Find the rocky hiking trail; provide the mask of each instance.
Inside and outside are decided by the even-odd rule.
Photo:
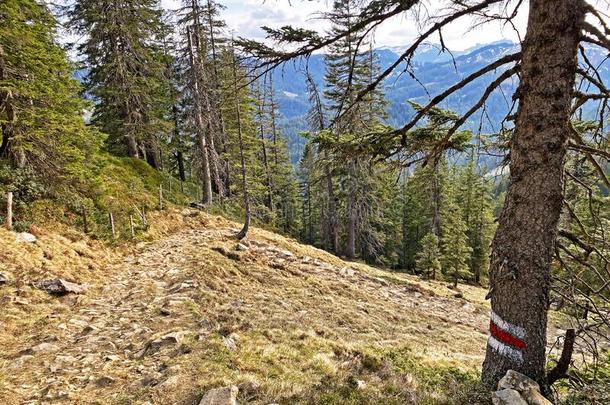
[[[356,375],[358,387],[373,387],[382,379],[392,378],[401,383],[397,399],[415,395],[417,381],[397,369],[399,352],[422,363],[473,370],[480,364],[486,339],[488,316],[483,289],[463,286],[458,293],[441,283],[427,283],[410,276],[382,271],[357,263],[347,263],[324,252],[256,228],[242,245],[235,241],[236,224],[222,218],[192,211],[172,212],[173,227],[157,240],[142,242],[101,266],[100,259],[112,253],[104,250],[100,256],[90,255],[91,278],[78,277],[78,270],[46,270],[44,276],[67,277],[88,287],[83,293],[54,297],[29,285],[43,276],[30,270],[21,274],[17,265],[8,266],[9,283],[0,286],[0,300],[4,309],[0,317],[0,404],[197,404],[209,389],[231,385],[239,386],[238,403],[306,403],[326,377],[340,379]],[[14,248],[28,250],[49,262],[59,258],[43,258],[48,239],[43,235],[33,246]],[[83,243],[64,239],[66,253]],[[391,352],[396,364],[388,363],[382,354]]]

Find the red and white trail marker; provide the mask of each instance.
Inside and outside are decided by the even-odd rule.
[[[523,357],[522,350],[526,347],[525,338],[526,334],[523,328],[505,321],[492,311],[491,313],[490,330],[491,334],[487,344],[500,354],[518,363],[523,363]]]

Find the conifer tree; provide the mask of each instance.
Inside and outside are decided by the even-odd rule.
[[[439,247],[439,238],[433,233],[428,233],[421,239],[421,251],[416,254],[416,268],[419,273],[426,275],[427,279],[435,280],[438,274],[441,270],[441,259],[440,261],[441,253]]]
[[[457,196],[461,206],[463,219],[467,227],[468,244],[472,252],[470,257],[469,266],[475,283],[480,284],[482,277],[486,275],[489,262],[490,246],[494,228],[493,223],[493,198],[489,182],[477,167],[475,163],[474,153],[470,153],[467,165],[460,170],[456,180],[458,184]]]
[[[299,170],[298,174],[299,178],[300,197],[301,205],[301,226],[300,237],[304,242],[314,245],[316,241],[314,229],[314,222],[316,218],[314,207],[316,203],[316,199],[314,197],[316,188],[315,185],[315,153],[313,144],[307,143],[304,148],[299,164]]]
[[[77,48],[84,59],[83,64],[86,69],[85,90],[96,102],[92,122],[108,135],[109,148],[117,153],[144,158],[155,167],[160,167],[157,134],[167,128],[165,118],[169,87],[164,75],[166,67],[160,40],[163,30],[158,0],[78,0],[70,10],[70,27],[85,39]]]
[[[228,182],[226,178],[227,167],[221,161],[217,147],[217,142],[224,146],[226,141],[225,128],[219,101],[221,87],[217,61],[219,50],[218,28],[223,24],[216,19],[218,9],[213,1],[201,4],[201,0],[184,0],[178,23],[180,28],[182,49],[180,55],[181,76],[183,91],[183,102],[184,116],[198,145],[197,154],[200,164],[202,195],[202,203],[209,206],[214,200],[214,189],[222,200],[225,194]]]
[[[236,237],[240,240],[244,239],[248,233],[251,220],[251,214],[250,197],[248,187],[245,151],[244,137],[242,123],[241,101],[239,98],[239,88],[238,88],[240,81],[238,75],[238,63],[233,48],[232,51],[232,61],[234,102],[236,118],[236,129],[238,141],[242,187],[245,215],[244,225]]]
[[[48,181],[83,176],[85,156],[90,155],[97,149],[99,137],[86,128],[82,117],[85,104],[78,96],[79,86],[73,76],[73,68],[65,52],[56,41],[57,22],[50,12],[46,4],[32,0],[4,0],[0,4],[0,158],[5,159],[12,167],[27,170],[36,175],[44,177]]]
[[[384,116],[383,94],[379,91],[372,92],[359,102],[355,103],[357,94],[369,84],[377,69],[374,55],[368,41],[360,41],[354,26],[358,12],[357,2],[353,0],[336,0],[330,18],[334,25],[332,31],[337,34],[346,33],[344,38],[331,46],[325,60],[327,67],[325,78],[327,84],[324,94],[328,102],[326,107],[331,117],[331,140],[353,139],[377,125]],[[340,184],[345,206],[345,257],[352,259],[356,257],[358,246],[362,250],[372,252],[377,250],[379,243],[370,225],[371,203],[374,199],[369,186],[374,183],[375,174],[370,162],[348,151],[335,149],[332,159],[343,163],[336,171],[341,173]]]
[[[443,272],[447,278],[452,278],[455,286],[457,286],[459,280],[469,280],[473,275],[470,270],[469,263],[472,250],[468,242],[468,237],[466,233],[468,228],[462,217],[462,213],[458,203],[454,185],[447,182],[443,187],[440,213],[440,228],[441,236],[440,241],[443,258],[442,262]]]

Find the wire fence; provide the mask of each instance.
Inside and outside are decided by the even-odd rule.
[[[150,228],[148,212],[151,208],[150,204],[134,205],[129,209],[109,209],[105,212],[82,204],[72,209],[75,225],[81,228],[85,234],[91,234],[115,240],[121,238],[134,238],[138,233]],[[155,209],[162,210],[171,205],[178,206],[188,206],[198,203],[201,198],[201,191],[198,185],[190,181],[183,181],[168,175],[164,175],[159,183],[156,195],[157,200]],[[14,193],[10,191],[0,196],[1,205],[0,212],[0,223],[9,231],[15,230],[14,213],[14,206],[17,201]]]

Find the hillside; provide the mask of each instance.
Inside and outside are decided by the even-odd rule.
[[[488,316],[482,288],[460,287],[459,295],[442,283],[428,283],[414,277],[386,272],[355,263],[347,263],[324,252],[256,228],[239,251],[232,236],[238,225],[222,218],[187,210],[154,217],[148,241],[111,249],[66,228],[58,231],[38,230],[39,240],[32,244],[14,241],[14,236],[1,229],[4,248],[0,256],[2,271],[10,280],[0,288],[4,311],[0,314],[0,395],[6,404],[29,403],[162,403],[195,404],[207,389],[237,383],[242,403],[377,403],[383,396],[385,403],[460,403],[475,383],[485,344]],[[54,297],[32,287],[31,282],[57,277],[88,285],[85,294]]]

